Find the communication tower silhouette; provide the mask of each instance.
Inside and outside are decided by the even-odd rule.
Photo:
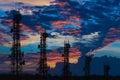
[[[65,41],[64,44],[64,54],[62,54],[62,57],[64,57],[64,63],[63,72],[63,76],[65,80],[69,80],[69,78],[71,75],[69,61],[69,53],[70,45],[68,40],[67,44]]]
[[[107,80],[108,80],[110,67],[108,64],[105,64],[104,67],[104,76],[106,79]]]
[[[40,73],[38,73],[41,77],[42,80],[46,80],[46,77],[48,77],[48,73],[49,67],[47,64],[47,60],[46,51],[46,39],[48,36],[49,35],[45,32],[41,33],[40,41],[40,45],[37,47],[40,48],[40,57],[38,71]]]
[[[85,72],[85,76],[88,77],[90,76],[90,68],[91,58],[90,54],[89,54],[85,56],[85,65],[84,70]]]
[[[20,37],[20,24],[19,26],[22,17],[19,11],[15,11],[13,15],[13,28],[11,30],[12,35],[13,34],[12,38],[13,36],[13,41],[12,45],[10,59],[11,57],[11,72],[16,75],[20,74],[22,71],[22,67],[25,63],[24,58],[23,60],[24,56],[24,54],[25,53],[21,52]]]

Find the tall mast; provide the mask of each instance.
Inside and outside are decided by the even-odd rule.
[[[109,80],[109,74],[110,68],[109,64],[105,64],[104,67],[104,76],[106,80]]]
[[[22,66],[24,65],[25,61],[23,60],[24,56],[24,53],[21,52],[20,37],[20,24],[19,26],[22,17],[20,13],[18,12],[20,11],[15,11],[13,15],[13,26],[11,30],[11,32],[13,35],[13,40],[11,52],[10,58],[11,56],[11,72],[16,75],[20,74],[22,71]]]
[[[85,75],[88,79],[90,76],[90,64],[92,59],[91,58],[90,53],[87,53],[89,54],[85,56],[85,65],[84,69],[85,73]]]
[[[69,78],[71,75],[69,61],[69,53],[70,45],[68,40],[67,44],[65,41],[64,44],[64,54],[61,56],[64,57],[64,63],[63,72],[63,76],[65,80],[69,80]]]
[[[47,80],[45,79],[48,75],[48,72],[49,68],[47,64],[47,60],[46,51],[46,39],[48,36],[49,35],[45,32],[44,32],[42,33],[41,34],[40,41],[40,45],[38,46],[40,49],[40,57],[38,70],[40,77],[41,75],[41,80]]]

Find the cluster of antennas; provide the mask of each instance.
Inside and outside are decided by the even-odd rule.
[[[11,71],[15,73],[13,74],[19,74],[22,70],[22,65],[26,64],[25,63],[24,58],[24,54],[25,53],[21,52],[20,37],[20,27],[19,25],[22,18],[21,13],[20,15],[19,11],[15,11],[13,17],[13,29],[12,27],[11,32],[13,35],[13,45],[11,50],[12,52],[10,56],[9,56],[11,59],[11,66],[12,64],[11,69]],[[38,64],[39,66],[37,70],[41,76],[46,76],[48,75],[48,71],[50,67],[47,65],[47,61],[46,50],[46,39],[48,36],[49,35],[45,32],[44,32],[42,33],[41,34],[40,41],[40,45],[38,45],[38,47],[40,50],[40,59]],[[69,42],[70,41],[64,43],[64,55],[63,53],[64,57],[64,64],[65,62],[64,67],[64,74],[68,75],[69,73],[68,74],[69,68],[69,52],[70,46]],[[68,67],[68,71],[67,69]]]
[[[14,13],[13,20],[13,29],[12,27],[11,32],[13,35],[13,45],[11,49],[12,52],[11,55],[8,56],[11,58],[11,71],[15,74],[19,74],[22,70],[22,65],[26,64],[25,63],[24,56],[24,52],[21,52],[20,37],[20,27],[19,25],[22,18],[21,13],[20,15],[19,11],[17,11]],[[40,59],[38,65],[39,63],[39,66],[37,70],[39,73],[40,74],[45,77],[46,76],[48,75],[48,71],[50,67],[47,64],[46,48],[46,39],[48,36],[49,35],[45,32],[44,32],[42,33],[41,34],[40,41],[40,45],[38,45],[38,47],[40,50]],[[64,63],[63,74],[66,80],[67,80],[70,75],[71,75],[69,63],[69,50],[71,46],[70,47],[69,41],[70,40],[64,42],[64,54],[62,54],[62,57],[64,57]],[[87,76],[91,75],[90,74],[90,67],[91,57],[89,53],[88,55],[86,55],[85,65],[84,69],[86,77]],[[107,75],[108,75],[109,69],[110,69],[109,65],[105,65],[104,68],[104,72],[105,70],[104,74]]]

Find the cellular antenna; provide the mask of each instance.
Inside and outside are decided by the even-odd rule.
[[[45,32],[44,32],[42,33],[41,34],[40,41],[40,45],[37,47],[40,48],[40,59],[38,65],[39,65],[38,69],[38,73],[41,77],[41,80],[46,80],[48,76],[49,65],[48,67],[47,62],[46,49],[46,39],[48,36],[49,35]]]
[[[109,80],[109,74],[110,68],[109,61],[108,63],[104,63],[104,74],[105,80]]]
[[[91,57],[90,52],[88,52],[85,56],[85,68],[84,66],[85,76],[88,80],[90,76],[90,66],[92,58]]]
[[[68,42],[64,41],[64,54],[62,54],[62,57],[64,57],[64,62],[63,73],[62,74],[65,80],[69,80],[69,78],[71,75],[69,61],[69,50],[70,48],[69,39]]]
[[[13,14],[13,26],[11,30],[12,35],[13,33],[12,39],[13,37],[13,41],[12,45],[10,59],[11,57],[11,70],[12,74],[17,75],[21,74],[21,73],[23,69],[23,67],[21,67],[25,64],[24,57],[24,52],[21,52],[20,36],[20,22],[22,18],[22,16],[19,11],[17,11],[15,10]]]

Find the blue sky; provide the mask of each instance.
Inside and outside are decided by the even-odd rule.
[[[120,40],[118,40],[112,43],[107,46],[106,46],[103,48],[99,50],[95,51],[95,52],[94,55],[95,53],[94,57],[101,57],[105,56],[112,57],[120,58]]]

